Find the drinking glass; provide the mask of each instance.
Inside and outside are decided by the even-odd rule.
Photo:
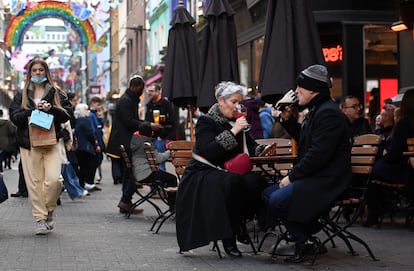
[[[237,111],[233,112],[233,117],[236,119],[242,117],[247,117],[247,109],[243,104],[239,104],[236,106],[236,110]],[[247,132],[248,131],[251,129],[251,124],[249,124],[243,127],[243,131]]]

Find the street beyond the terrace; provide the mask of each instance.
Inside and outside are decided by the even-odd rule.
[[[271,238],[264,246],[266,251],[252,256],[249,246],[239,245],[244,257],[240,259],[218,258],[217,253],[210,251],[211,246],[205,247],[180,255],[176,241],[174,220],[170,220],[164,225],[159,234],[154,234],[149,231],[156,212],[147,205],[143,214],[126,219],[116,207],[121,194],[121,185],[113,185],[110,170],[110,162],[105,160],[103,164],[103,172],[102,191],[96,191],[86,198],[72,201],[65,192],[61,195],[62,205],[56,209],[56,229],[47,236],[34,236],[35,223],[31,213],[30,203],[27,198],[10,198],[0,205],[0,270],[66,271],[71,270],[99,271],[174,270],[198,271],[203,270],[273,270],[402,270],[407,271],[414,270],[414,225],[407,229],[400,220],[397,224],[386,223],[381,229],[366,229],[356,224],[351,230],[363,237],[370,246],[379,261],[371,261],[364,248],[354,244],[359,256],[350,256],[343,242],[336,240],[338,248],[331,248],[328,244],[328,254],[321,255],[317,260],[317,265],[311,266],[307,263],[291,265],[284,264],[282,259],[271,260],[268,253],[271,243]],[[13,170],[5,170],[4,177],[10,194],[16,192],[18,179],[17,164],[13,164]]]

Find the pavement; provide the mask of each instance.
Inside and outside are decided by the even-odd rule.
[[[10,198],[0,205],[0,270],[27,270],[40,271],[49,270],[58,271],[63,270],[108,271],[164,270],[168,271],[179,270],[197,271],[208,270],[262,270],[365,270],[414,270],[414,226],[404,227],[402,220],[393,223],[387,222],[379,229],[364,228],[357,224],[350,229],[368,243],[379,261],[372,261],[363,247],[358,244],[353,245],[359,256],[350,256],[345,245],[341,240],[336,240],[337,248],[332,248],[328,244],[328,253],[319,256],[316,265],[312,266],[307,262],[296,264],[284,264],[282,258],[271,259],[269,255],[272,238],[266,240],[263,251],[256,255],[252,254],[249,246],[238,244],[244,256],[239,259],[225,258],[219,259],[216,252],[211,251],[211,246],[202,247],[180,255],[176,240],[174,219],[167,221],[158,235],[149,231],[156,214],[152,206],[144,205],[145,212],[140,215],[133,215],[128,219],[123,216],[116,207],[121,195],[121,185],[114,185],[111,177],[109,161],[104,160],[102,165],[103,177],[101,184],[102,191],[93,191],[90,196],[72,201],[66,193],[62,193],[61,199],[62,203],[55,211],[55,230],[46,236],[38,236],[34,235],[35,223],[31,213],[31,206],[28,198]],[[10,194],[17,191],[18,172],[16,162],[11,170],[5,170],[3,175]],[[169,171],[173,171],[171,165],[167,165]]]

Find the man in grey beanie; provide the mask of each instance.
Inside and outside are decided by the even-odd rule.
[[[292,107],[286,106],[281,114],[281,124],[298,143],[298,157],[297,162],[288,175],[282,179],[280,183],[269,187],[262,194],[264,200],[273,214],[284,222],[290,236],[295,242],[295,255],[285,259],[289,262],[300,262],[317,247],[317,243],[312,235],[318,232],[321,228],[317,220],[324,213],[329,211],[330,207],[349,185],[351,178],[351,135],[347,121],[337,104],[332,101],[330,94],[331,81],[326,67],[321,65],[313,65],[300,72],[296,79],[297,87],[295,91],[299,106],[310,109],[301,125],[292,115]]]

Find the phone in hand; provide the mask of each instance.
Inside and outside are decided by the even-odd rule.
[[[276,150],[277,144],[278,143],[273,143],[270,145],[266,146],[260,154],[259,156],[275,156],[277,152]]]

